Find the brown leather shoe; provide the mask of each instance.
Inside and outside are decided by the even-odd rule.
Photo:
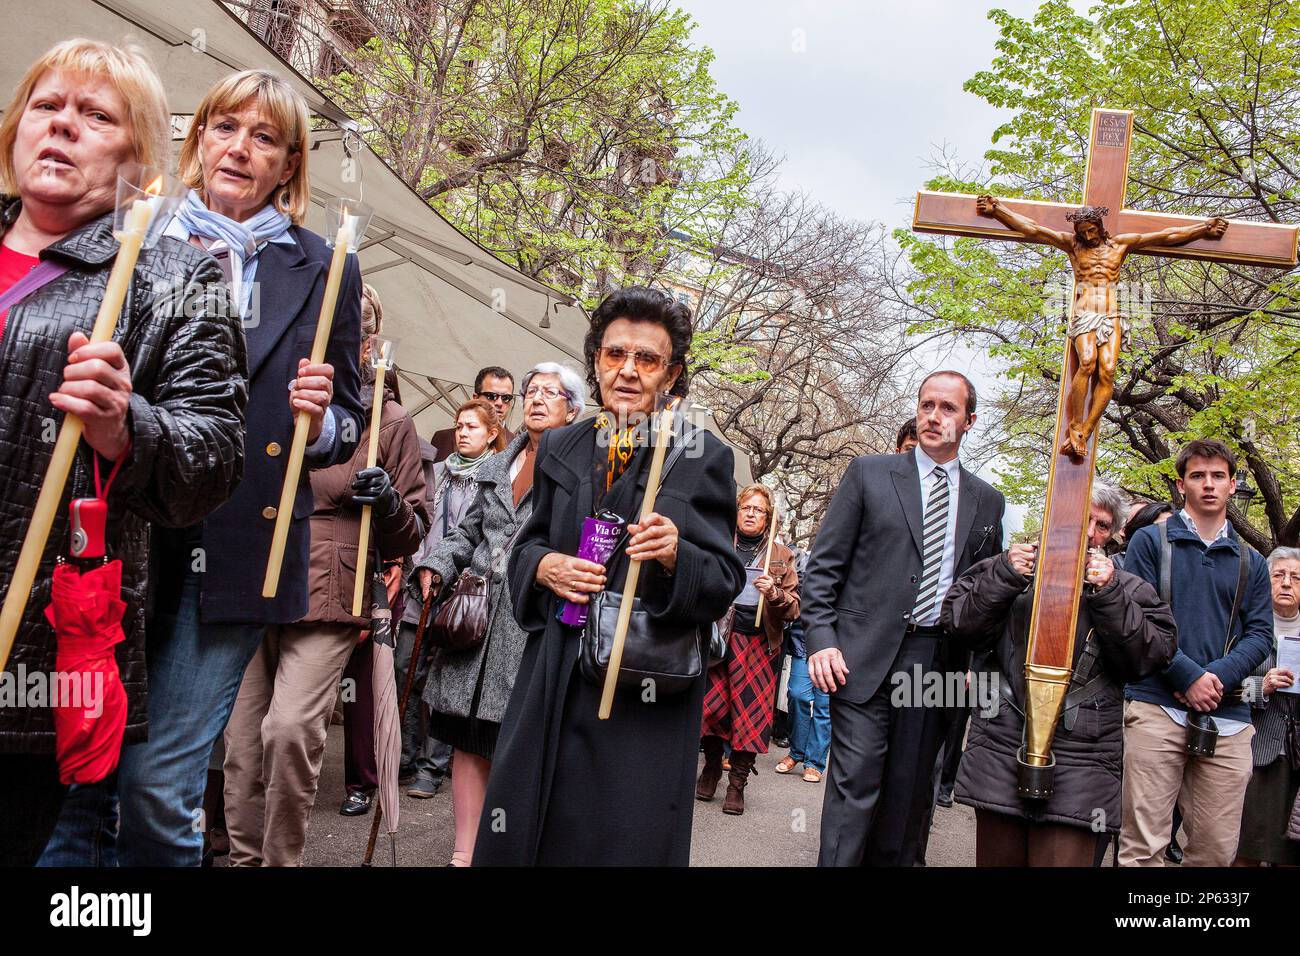
[[[705,754],[705,764],[697,781],[696,798],[702,801],[711,801],[714,797],[723,772],[723,746],[721,738],[715,737],[705,737],[702,741],[702,747]]]
[[[744,813],[744,790],[751,772],[755,758],[755,754],[750,752],[733,751],[731,758],[731,769],[729,775],[729,782],[723,805],[723,812],[730,815],[740,815]]]
[[[799,763],[787,754],[774,768],[774,771],[779,774],[787,774],[793,772]]]

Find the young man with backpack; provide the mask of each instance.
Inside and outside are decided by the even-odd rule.
[[[1141,529],[1130,543],[1124,567],[1153,585],[1172,608],[1178,627],[1178,651],[1166,670],[1126,687],[1120,865],[1162,867],[1175,803],[1184,814],[1185,866],[1229,866],[1236,853],[1244,794],[1252,772],[1250,711],[1241,694],[1242,681],[1266,658],[1272,646],[1273,623],[1270,586],[1265,560],[1246,546],[1227,522],[1227,506],[1235,486],[1236,456],[1219,440],[1195,440],[1184,446],[1176,461],[1178,491],[1185,497],[1185,507],[1163,523]]]

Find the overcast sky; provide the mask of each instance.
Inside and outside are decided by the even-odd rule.
[[[994,130],[1007,116],[961,88],[964,82],[993,61],[997,30],[986,14],[993,4],[1019,17],[1031,17],[1041,0],[909,0],[905,3],[871,0],[677,0],[697,22],[694,39],[716,52],[712,73],[721,90],[739,103],[738,126],[786,158],[780,181],[784,188],[803,190],[841,215],[884,223],[891,228],[909,225],[914,194],[932,174],[929,159],[943,149],[965,164],[980,164]],[[986,395],[996,388],[996,376],[974,356],[964,354],[934,361],[971,369],[979,391]],[[1008,522],[1008,533],[1020,524],[1018,508]],[[970,438],[978,443],[981,430],[978,423]]]
[[[739,126],[786,157],[782,184],[805,190],[843,215],[901,226],[909,222],[913,195],[929,175],[926,160],[945,145],[965,162],[979,163],[1003,114],[962,89],[963,82],[992,61],[997,33],[981,0],[821,0],[677,0],[697,22],[694,39],[716,52],[712,72],[721,90],[740,103]],[[1040,0],[999,0],[995,5],[1021,17],[1032,15]]]

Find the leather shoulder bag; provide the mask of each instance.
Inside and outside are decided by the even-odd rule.
[[[486,639],[491,618],[490,586],[491,574],[484,576],[465,570],[458,577],[447,599],[440,604],[429,630],[429,641],[435,646],[451,651],[467,651],[477,648]],[[526,521],[521,521],[502,553],[508,556]],[[444,534],[450,533],[446,523],[446,500],[449,495],[450,489],[444,493]]]

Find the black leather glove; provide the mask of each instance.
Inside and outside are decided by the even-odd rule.
[[[401,499],[384,469],[377,466],[358,470],[351,485],[353,492],[352,502],[360,506],[370,505],[377,517],[389,517],[397,513],[401,505]]]

